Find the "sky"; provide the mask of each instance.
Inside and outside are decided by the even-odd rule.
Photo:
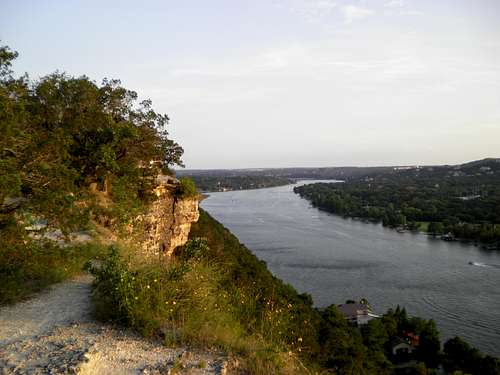
[[[142,99],[151,99],[156,110],[170,116],[169,133],[185,150],[183,161],[189,169],[232,168],[453,164],[489,157],[500,157],[500,0],[212,0],[152,1],[0,0],[0,43],[20,52],[13,69],[19,74],[26,72],[35,79],[58,70],[75,76],[86,75],[99,83],[104,78],[119,78],[124,86],[137,92]]]

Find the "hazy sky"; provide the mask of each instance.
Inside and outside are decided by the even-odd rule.
[[[75,76],[84,74],[99,82],[105,77],[120,78],[125,86],[138,92],[142,98],[152,98],[155,109],[171,116],[170,135],[185,148],[185,162],[188,168],[230,168],[253,167],[422,164],[453,163],[500,155],[500,0],[365,0],[282,0],[70,1],[46,1],[0,0],[0,40],[21,54],[14,68],[19,73],[27,71],[33,79],[59,69]]]

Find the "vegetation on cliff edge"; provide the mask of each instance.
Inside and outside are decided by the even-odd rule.
[[[11,68],[17,53],[5,46],[0,48],[0,304],[14,301],[53,282],[73,274],[83,262],[98,250],[88,247],[60,246],[53,242],[41,240],[55,233],[67,238],[71,232],[93,229],[96,224],[106,227],[124,227],[155,198],[151,190],[159,173],[169,173],[168,168],[173,165],[181,165],[182,148],[168,137],[166,128],[169,118],[154,111],[149,100],[138,102],[136,93],[122,87],[118,80],[105,80],[99,85],[84,76],[72,77],[62,73],[54,73],[34,81],[26,75],[15,78]],[[182,194],[192,194],[192,187],[183,184]]]

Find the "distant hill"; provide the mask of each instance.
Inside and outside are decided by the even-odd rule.
[[[465,163],[457,165],[462,169],[477,168],[485,167],[489,167],[495,170],[500,170],[500,158],[487,158],[479,160],[478,160]]]
[[[304,168],[274,168],[252,169],[224,169],[202,170],[177,170],[176,173],[179,176],[211,176],[226,177],[249,176],[265,176],[298,179],[302,178],[309,179],[346,179],[374,174],[388,173],[394,170],[394,167],[306,167]]]
[[[495,173],[500,172],[500,158],[486,158],[483,159],[455,165],[401,166],[386,166],[364,167],[349,166],[341,167],[321,167],[281,168],[237,169],[177,170],[176,172],[178,176],[191,176],[218,177],[265,176],[296,179],[336,179],[345,180],[394,174],[430,174],[436,177],[439,175],[445,176],[449,171],[461,171],[468,174],[475,173],[485,173],[489,171]]]

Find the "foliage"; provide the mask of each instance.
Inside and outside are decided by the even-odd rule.
[[[319,333],[319,342],[321,347],[320,356],[320,360],[328,368],[333,369],[340,374],[371,374],[367,356],[367,348],[363,345],[362,338],[359,332],[351,328],[343,318],[333,304],[322,312],[322,320]],[[379,369],[378,373],[385,373]]]
[[[85,76],[76,78],[60,73],[52,74],[32,82],[26,76],[15,80],[10,71],[12,60],[18,55],[6,47],[0,47],[0,54],[0,160],[0,204],[9,198],[22,196],[28,198],[25,205],[40,213],[53,224],[68,231],[75,229],[67,218],[81,215],[89,217],[91,212],[79,209],[85,205],[77,203],[88,200],[88,189],[92,184],[105,193],[113,193],[117,201],[125,202],[123,197],[131,196],[133,200],[147,200],[156,176],[171,165],[181,165],[182,148],[168,137],[166,126],[169,120],[167,116],[155,112],[148,100],[137,103],[137,94],[122,87],[119,80],[104,80],[100,86]],[[10,221],[14,212],[2,212],[1,221]]]
[[[135,328],[145,335],[161,337],[167,344],[186,344],[205,347],[213,347],[239,355],[247,361],[245,367],[253,373],[275,373],[290,365],[282,362],[283,350],[279,342],[275,342],[264,336],[264,330],[249,329],[248,320],[253,301],[249,300],[243,290],[233,296],[229,294],[224,284],[224,271],[219,265],[208,260],[205,255],[209,248],[205,240],[200,238],[195,238],[186,244],[184,256],[167,264],[137,264],[133,260],[123,258],[117,248],[112,248],[109,255],[101,267],[91,269],[96,277],[93,295],[97,313],[100,318],[126,324]]]
[[[15,79],[11,67],[18,54],[5,46],[0,48],[0,272],[1,289],[0,303],[12,302],[53,282],[74,274],[82,263],[98,250],[91,247],[61,247],[56,244],[31,238],[24,230],[23,217],[32,214],[46,221],[51,230],[59,229],[65,235],[91,226],[95,222],[105,225],[115,224],[123,227],[153,199],[151,188],[158,174],[167,172],[172,165],[181,165],[182,148],[167,136],[168,117],[153,111],[150,100],[138,103],[136,93],[122,87],[119,80],[104,80],[100,86],[85,76],[72,77],[62,73],[54,73],[33,82],[27,75]]]
[[[204,328],[199,320],[201,314],[210,310],[209,314],[219,309],[220,323],[226,321],[223,308],[228,308],[217,295],[217,271],[208,264],[195,260],[183,262],[173,262],[167,265],[155,264],[140,265],[137,269],[129,260],[122,259],[116,248],[111,248],[110,254],[106,259],[102,267],[91,269],[96,276],[94,293],[98,316],[102,318],[121,322],[134,327],[147,336],[151,336],[161,332],[170,335],[169,339],[177,341],[189,340],[189,336]],[[186,327],[197,324],[197,329],[192,332]],[[217,330],[214,326],[213,336]]]
[[[180,182],[178,187],[175,192],[176,197],[185,198],[194,197],[198,195],[199,194],[196,188],[194,181],[187,177],[183,177],[178,181]]]
[[[36,241],[25,235],[23,229],[11,224],[8,228],[4,228],[0,240],[0,305],[17,302],[33,293],[41,290],[48,285],[65,279],[79,273],[87,260],[101,253],[101,247],[96,244],[75,245],[62,247],[51,241]]]
[[[429,223],[427,230],[432,234],[452,233],[455,237],[480,241],[487,243],[500,243],[500,162],[493,160],[488,160],[470,167],[463,167],[459,170],[442,167],[442,171],[431,168],[400,173],[384,173],[379,176],[353,179],[344,183],[319,183],[296,187],[294,191],[302,197],[310,200],[313,205],[330,212],[349,217],[359,217],[381,222],[386,226],[418,229],[421,222]]]
[[[475,375],[496,375],[500,374],[500,362],[498,359],[488,356],[483,356],[477,349],[473,348],[459,337],[455,337],[448,340],[444,345],[443,354],[444,352],[443,361],[444,367],[447,372],[461,371]]]

